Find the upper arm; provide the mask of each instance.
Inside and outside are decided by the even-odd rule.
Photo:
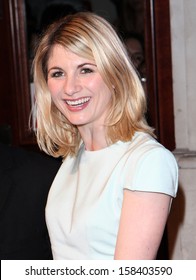
[[[171,204],[172,198],[176,196],[178,181],[178,171],[177,164],[174,157],[171,152],[162,147],[157,148],[149,149],[146,152],[141,149],[138,151],[137,156],[134,162],[130,156],[130,160],[126,165],[125,179],[123,183],[124,185],[123,197],[121,214],[115,254],[115,259],[155,259],[162,238]]]
[[[122,208],[119,228],[115,253],[115,259],[155,259],[162,237],[166,223],[170,207],[171,201],[171,196],[161,193],[124,190],[124,196]]]

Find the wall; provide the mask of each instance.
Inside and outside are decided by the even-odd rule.
[[[168,224],[168,238],[170,259],[196,259],[196,172],[196,87],[196,54],[195,50],[196,42],[196,34],[195,30],[196,22],[196,0],[170,0],[171,28],[172,50],[173,83],[174,99],[175,126],[176,146],[174,153],[178,162],[179,168],[179,191],[177,197],[174,201]]]

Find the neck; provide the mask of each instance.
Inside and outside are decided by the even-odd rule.
[[[85,129],[81,127],[78,128],[85,146],[85,149],[88,151],[94,151],[102,149],[107,147],[108,145],[105,134],[105,128],[101,127],[102,128],[96,128],[95,130],[91,129]]]

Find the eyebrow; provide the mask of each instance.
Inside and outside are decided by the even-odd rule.
[[[93,66],[96,67],[98,66],[94,63],[86,62],[81,64],[80,63],[77,67],[77,68],[81,68],[87,65]],[[63,71],[63,69],[61,67],[57,66],[51,66],[53,67],[49,68],[47,72],[51,71],[52,70],[59,70]]]
[[[84,63],[83,63],[79,65],[78,64],[78,68],[81,68],[86,65],[89,65],[97,67],[98,66],[94,63],[86,62]]]
[[[52,70],[58,70],[63,71],[63,69],[62,68],[57,66],[52,66],[54,67],[49,68],[47,72],[48,73]]]

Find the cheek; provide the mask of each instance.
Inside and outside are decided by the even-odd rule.
[[[60,83],[58,83],[54,81],[48,80],[48,81],[47,85],[48,83],[48,88],[51,94],[51,95],[55,95],[60,91],[61,87]]]
[[[59,90],[56,84],[51,82],[48,82],[48,89],[50,93],[52,101],[53,101],[56,106],[57,106],[58,100],[58,94]]]
[[[107,93],[108,94],[110,92],[108,88],[101,77],[102,76],[98,76],[94,79],[92,79],[88,81],[88,88],[93,92],[99,94],[99,95],[103,93]]]
[[[52,84],[49,80],[48,82],[48,88],[52,95],[52,93],[53,93],[55,88],[53,84],[53,82]]]

